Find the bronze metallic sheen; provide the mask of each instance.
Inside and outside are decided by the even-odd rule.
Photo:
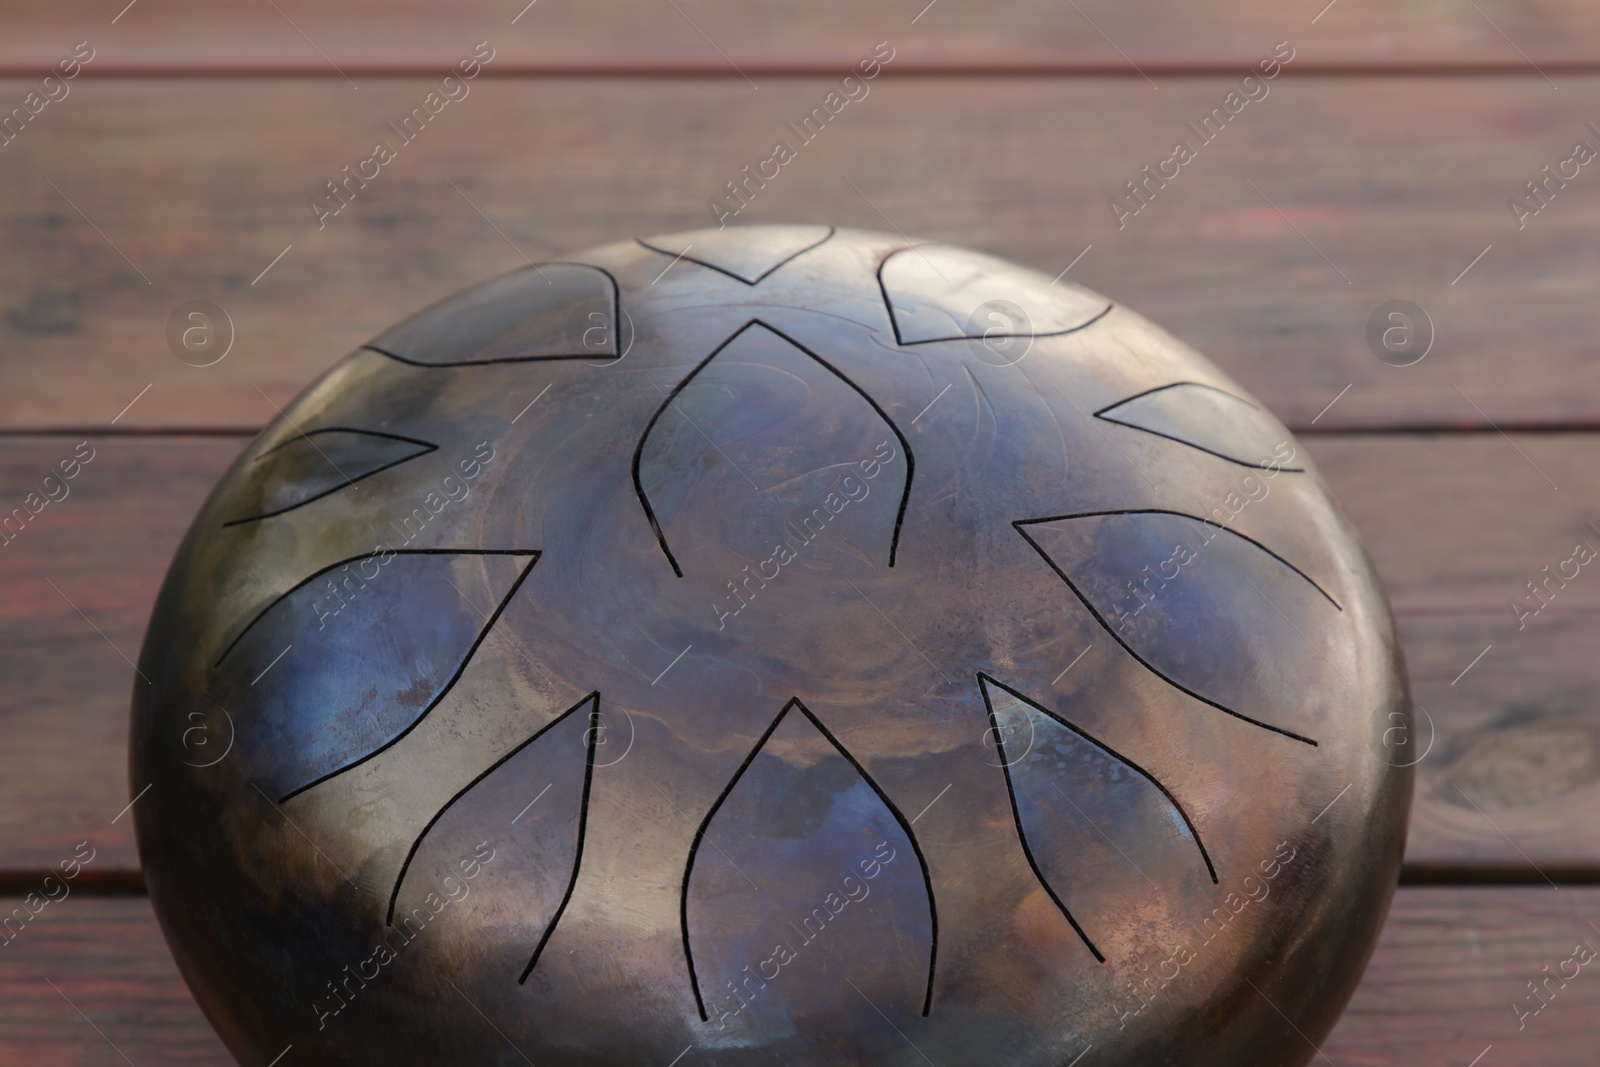
[[[310,387],[245,450],[202,509],[173,563],[150,623],[133,710],[131,773],[141,854],[156,914],[199,1003],[241,1064],[709,1064],[1303,1065],[1361,978],[1396,882],[1412,788],[1410,712],[1395,631],[1374,573],[1320,474],[1283,425],[1198,354],[1137,315],[1089,291],[972,251],[817,225],[707,230],[614,244],[482,283],[377,336]]]

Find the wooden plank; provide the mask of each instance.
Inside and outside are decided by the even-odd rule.
[[[1600,952],[1600,936],[1592,924],[1600,914],[1600,890],[1565,888],[1402,888],[1397,895],[1377,951],[1362,983],[1316,1063],[1352,1067],[1404,1064],[1408,1067],[1465,1067],[1482,1054],[1475,1067],[1590,1067],[1600,1046],[1600,986],[1589,964],[1564,989],[1552,979],[1547,1007],[1519,1022],[1511,1006],[1538,1007],[1525,984],[1558,971],[1580,942]]]
[[[7,803],[0,805],[0,870],[47,871],[85,840],[97,851],[85,874],[100,877],[138,869],[131,816],[118,817],[130,800],[126,767],[129,697],[137,680],[134,669],[147,620],[168,561],[199,505],[244,443],[239,439],[144,440],[130,437],[95,438],[93,457],[67,485],[68,496],[46,507],[0,549],[0,661],[0,721],[6,725],[6,743],[0,746],[0,780],[6,783]],[[64,459],[73,458],[80,438],[59,437],[0,443],[0,480],[9,513]]]
[[[1397,613],[1415,701],[1421,709],[1409,761],[1420,758],[1407,858],[1407,877],[1496,877],[1538,882],[1593,877],[1600,868],[1600,828],[1588,814],[1600,800],[1600,670],[1593,653],[1600,641],[1600,576],[1574,559],[1578,543],[1600,552],[1600,517],[1592,503],[1600,494],[1600,472],[1590,459],[1593,435],[1487,435],[1312,436],[1305,442],[1361,532]],[[1540,583],[1538,598],[1528,592],[1528,582]]]
[[[0,950],[0,1066],[36,1065],[178,1064],[196,1067],[233,1067],[234,1062],[201,1014],[170,956],[147,898],[107,899],[74,893],[47,905]],[[6,914],[23,902],[18,897],[0,898]],[[277,1049],[257,1061],[265,1065]]]
[[[1544,566],[1557,571],[1581,539],[1600,551],[1600,515],[1592,504],[1600,495],[1600,469],[1593,461],[1594,436],[1583,434],[1481,434],[1461,435],[1380,435],[1307,437],[1306,444],[1359,529],[1384,581],[1392,604],[1401,614],[1459,614],[1464,610],[1487,615],[1496,626],[1518,631],[1519,617],[1509,603],[1520,596],[1536,607],[1525,583],[1542,579]],[[1536,634],[1549,618],[1600,609],[1600,578],[1575,565],[1580,576],[1552,594],[1549,612],[1526,620],[1526,631]]]
[[[1409,1067],[1462,1067],[1492,1045],[1477,1067],[1592,1067],[1600,1036],[1600,983],[1585,969],[1563,989],[1552,980],[1547,1006],[1518,1026],[1511,1005],[1536,1006],[1524,983],[1558,970],[1579,942],[1600,950],[1600,937],[1589,924],[1600,912],[1600,889],[1401,888],[1364,981],[1316,1062],[1348,1067],[1403,1064]],[[115,1047],[132,1063],[227,1065],[231,1062],[187,993],[167,952],[146,900],[79,897],[48,906],[0,956],[0,1065],[120,1063]],[[263,1065],[279,1050],[263,1050]]]
[[[1600,872],[1600,828],[1593,816],[1600,802],[1600,672],[1594,653],[1600,645],[1600,616],[1557,603],[1520,633],[1512,619],[1464,613],[1399,618],[1415,703],[1421,708],[1406,763],[1419,759],[1405,876],[1423,880],[1491,879],[1541,885],[1577,879],[1592,883]]]
[[[451,4],[428,0],[320,5],[308,0],[226,6],[183,0],[124,6],[128,0],[70,0],[45,7],[9,0],[0,7],[6,37],[0,44],[0,68],[44,67],[68,44],[86,38],[103,43],[105,67],[121,70],[297,70],[318,73],[447,67],[464,45],[491,39],[509,64],[524,69],[641,68],[653,70],[763,70],[847,66],[876,40],[894,39],[909,63],[926,68],[1057,68],[1155,71],[1174,64],[1247,65],[1280,38],[1304,44],[1310,62],[1347,65],[1485,64],[1552,67],[1595,59],[1600,20],[1583,0],[1547,0],[1539,5],[1394,4],[1376,0],[1306,0],[1082,1],[1074,6],[1031,0],[976,5],[904,0],[882,6],[827,0],[804,5],[749,5],[730,0],[679,0],[675,6],[641,0],[597,6],[574,0],[504,0]]]
[[[385,126],[420,103],[432,80],[367,78],[357,94],[341,80],[81,80],[0,152],[0,328],[7,356],[0,429],[104,425],[139,397],[118,426],[256,426],[329,363],[397,319],[474,280],[594,243],[711,224],[709,200],[782,137],[801,146],[734,223],[813,220],[915,233],[1000,253],[1055,275],[1082,253],[1070,276],[1142,312],[1210,355],[1295,427],[1600,425],[1600,361],[1594,358],[1589,236],[1600,224],[1600,177],[1587,168],[1520,232],[1506,200],[1588,132],[1584,105],[1600,78],[1562,75],[1559,94],[1536,75],[1511,78],[1282,78],[1208,145],[1185,126],[1221,104],[1233,81],[1200,77],[1170,81],[1157,93],[1138,78],[883,79],[808,144],[785,126],[821,102],[831,81],[765,77],[759,92],[737,78],[480,80],[407,145]],[[1411,368],[1380,363],[1364,338],[1369,316],[1389,299],[1413,300],[1427,309],[1439,337],[1432,354]],[[224,361],[202,370],[170,352],[164,326],[181,302],[213,299],[229,313],[238,338]],[[309,203],[326,182],[367,157],[380,137],[396,143],[398,156],[321,230]],[[1199,153],[1120,231],[1108,200],[1183,138]],[[0,79],[0,100],[21,98],[27,83]]]
[[[1587,815],[1600,800],[1600,671],[1592,651],[1600,641],[1600,582],[1584,570],[1521,630],[1508,602],[1545,564],[1558,565],[1579,537],[1600,549],[1600,535],[1585,531],[1584,502],[1600,496],[1600,470],[1587,461],[1598,441],[1585,435],[1405,437],[1312,437],[1307,443],[1358,525],[1397,605],[1414,693],[1430,717],[1418,726],[1419,780],[1407,864],[1412,877],[1496,876],[1531,881],[1593,878],[1600,869],[1600,827]],[[0,668],[10,684],[0,689],[0,721],[8,725],[0,766],[11,803],[0,805],[0,872],[46,870],[81,839],[94,843],[96,872],[133,872],[137,865],[129,818],[111,821],[128,800],[124,755],[128,698],[136,676],[122,656],[136,657],[151,604],[172,552],[203,497],[243,445],[242,439],[100,437],[66,500],[49,506],[0,553]],[[76,437],[0,438],[0,488],[13,503],[78,444]],[[1526,465],[1519,448],[1563,486],[1554,492]]]

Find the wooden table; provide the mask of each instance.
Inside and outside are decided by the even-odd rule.
[[[823,221],[937,237],[1061,272],[1133,306],[1209,354],[1302,434],[1365,536],[1400,619],[1414,693],[1435,731],[1420,773],[1406,866],[1381,948],[1319,1063],[1573,1067],[1600,1064],[1600,978],[1581,973],[1520,1024],[1514,1008],[1580,944],[1600,947],[1600,570],[1583,566],[1535,615],[1511,606],[1583,543],[1600,550],[1600,363],[1594,326],[1600,167],[1572,162],[1575,141],[1600,148],[1600,7],[1587,0],[1074,0],[881,0],[749,5],[727,0],[353,2],[334,12],[304,0],[67,0],[47,6],[0,0],[0,190],[0,515],[20,505],[59,461],[93,450],[66,498],[49,504],[0,546],[0,907],[9,913],[63,860],[94,852],[71,890],[0,947],[0,1064],[223,1064],[229,1061],[177,976],[143,896],[124,767],[127,702],[143,626],[168,558],[208,488],[256,430],[312,377],[383,326],[468,282],[589,243],[710,224],[713,200],[880,41],[895,49],[884,74],[742,210],[737,221]],[[495,51],[484,72],[333,217],[309,206],[482,40]],[[224,307],[236,336],[225,360],[202,368],[175,359],[166,331],[174,307],[198,298]],[[1376,358],[1366,337],[1373,309],[1398,298],[1425,308],[1435,339],[1421,363],[1397,367]],[[1294,57],[1209,143],[1190,132],[1276,46]],[[1184,139],[1196,159],[1120,213],[1108,205]],[[39,76],[75,51],[90,58],[33,113]]]

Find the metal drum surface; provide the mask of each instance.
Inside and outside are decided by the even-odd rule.
[[[983,254],[819,225],[704,230],[615,244],[491,280],[432,307],[360,348],[308,389],[246,449],[206,503],[177,554],[153,614],[134,700],[131,764],[140,847],[152,900],[186,979],[242,1064],[713,1064],[1306,1064],[1363,972],[1396,882],[1411,792],[1408,694],[1388,606],[1348,521],[1286,428],[1196,352],[1110,299]]]

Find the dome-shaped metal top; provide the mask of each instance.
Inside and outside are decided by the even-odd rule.
[[[1412,779],[1389,743],[1409,713],[1395,636],[1380,589],[1344,515],[1288,430],[1207,361],[1142,318],[1087,290],[955,247],[817,226],[715,229],[611,245],[479,284],[385,333],[328,372],[248,447],[206,504],[175,560],[151,622],[134,709],[133,785],[153,784],[135,813],[149,890],[186,978],[240,1062],[310,1064],[1298,1064],[1309,1060],[1359,978],[1385,912],[1401,856]]]

